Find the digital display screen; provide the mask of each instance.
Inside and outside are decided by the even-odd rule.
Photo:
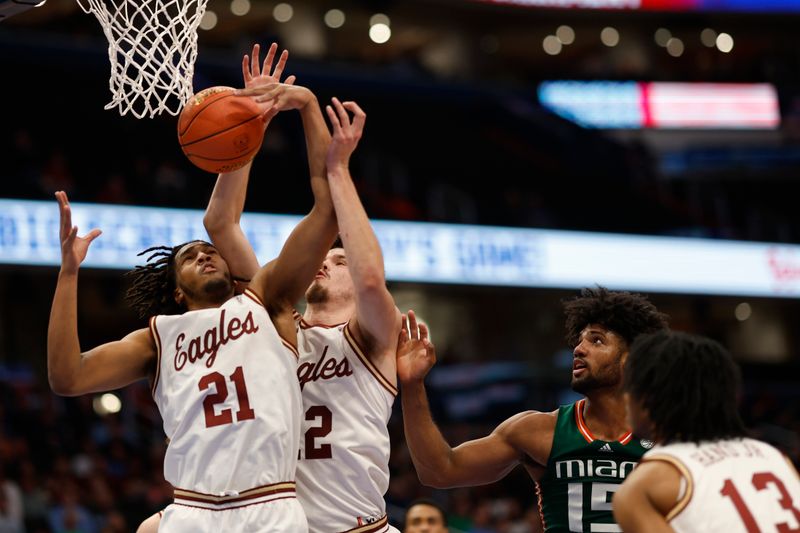
[[[777,91],[771,84],[730,84],[708,83],[579,81],[547,81],[541,83],[537,91],[540,104],[547,109],[584,127],[604,129],[634,129],[649,128],[682,129],[774,129],[780,125],[780,112]]]
[[[800,12],[800,0],[480,0],[487,3],[513,5],[543,8],[564,8],[638,10],[649,11],[665,11],[730,12]]]

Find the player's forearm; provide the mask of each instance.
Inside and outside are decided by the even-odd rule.
[[[452,449],[445,439],[432,419],[424,384],[420,382],[412,384],[403,384],[401,397],[404,423],[405,438],[416,470],[421,483],[428,486],[439,488],[447,488],[452,486],[448,475],[450,464]]]
[[[312,94],[306,104],[300,110],[301,117],[305,134],[307,154],[312,192],[315,200],[315,205],[320,211],[333,216],[333,207],[327,177],[325,171],[325,164],[326,156],[331,140],[331,136],[321,112],[317,98]]]
[[[206,229],[212,239],[233,225],[238,225],[244,208],[249,178],[252,162],[237,170],[219,174],[205,213],[203,221]]]
[[[347,262],[357,292],[385,291],[385,275],[382,251],[351,177],[347,167],[328,169],[328,178],[340,235],[347,253]]]
[[[77,329],[77,294],[78,274],[60,272],[52,305],[48,329],[47,348],[48,378],[51,388],[56,394],[65,395],[71,395],[81,364],[81,355]]]

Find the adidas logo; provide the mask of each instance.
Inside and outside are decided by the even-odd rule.
[[[603,446],[598,449],[598,451],[603,452],[613,452],[613,451],[609,443],[605,443]]]

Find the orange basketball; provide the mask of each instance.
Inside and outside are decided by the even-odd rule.
[[[254,158],[262,143],[264,132],[264,120],[257,104],[249,97],[234,95],[232,87],[216,86],[201,91],[192,96],[181,112],[178,122],[178,136],[181,147],[184,153],[194,165],[208,172],[217,173],[232,171],[242,167]]]

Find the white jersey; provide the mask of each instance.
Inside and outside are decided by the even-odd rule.
[[[298,497],[307,515],[310,533],[331,533],[347,531],[366,533],[390,531],[385,511],[384,495],[389,483],[390,440],[387,427],[397,389],[368,359],[353,338],[347,325],[327,326],[310,326],[296,314],[300,360],[298,371],[304,410],[300,457],[297,470]]]
[[[169,441],[164,462],[164,477],[175,487],[176,503],[195,501],[196,505],[218,507],[222,495],[226,501],[239,506],[294,496],[294,484],[302,405],[296,374],[298,361],[295,349],[280,337],[265,308],[254,293],[248,291],[243,295],[235,296],[218,308],[203,309],[172,316],[162,315],[151,318],[151,328],[158,351],[158,365],[153,387],[153,396],[162,416],[164,429]]]
[[[682,487],[682,493],[674,509],[668,514],[667,519],[676,533],[767,533],[800,531],[800,480],[797,473],[780,452],[764,442],[746,438],[707,442],[698,445],[693,443],[680,443],[655,447],[644,455],[642,462],[659,460],[671,463],[681,472],[686,482]]]

